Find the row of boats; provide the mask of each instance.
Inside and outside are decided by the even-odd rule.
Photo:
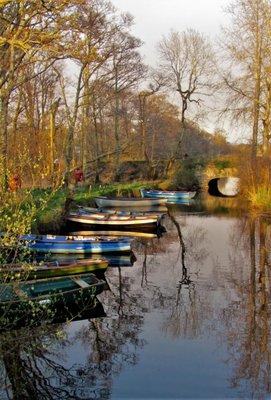
[[[132,231],[119,231],[133,225],[140,228],[147,227],[151,228],[146,235],[155,236],[156,229],[162,224],[165,208],[163,212],[156,210],[146,212],[136,211],[143,205],[149,207],[167,205],[167,199],[160,196],[160,191],[157,191],[158,198],[145,197],[139,198],[117,198],[99,197],[94,200],[98,208],[84,207],[79,207],[67,216],[67,223],[72,223],[77,230],[79,226],[79,231],[66,235],[37,235],[33,234],[19,235],[16,249],[29,251],[35,255],[65,256],[63,259],[43,262],[18,263],[2,264],[0,268],[1,281],[0,286],[0,309],[1,325],[0,330],[5,327],[26,325],[33,322],[33,318],[37,322],[48,319],[60,321],[71,315],[67,310],[76,309],[88,309],[97,303],[97,295],[106,288],[104,273],[109,264],[113,254],[122,255],[117,261],[122,260],[123,255],[131,259],[131,246],[136,233]],[[78,257],[87,255],[92,257],[85,259],[67,259],[72,253]],[[192,198],[193,194],[186,195],[184,191],[177,200]],[[97,235],[96,228],[101,226],[103,230]],[[169,192],[168,196],[173,199],[173,192]],[[120,206],[120,210],[111,209]],[[128,207],[134,211],[127,211]]]
[[[157,209],[153,212],[125,211],[127,208],[135,210],[136,209],[146,208],[151,209],[154,207],[165,207],[159,210],[162,211],[167,211],[166,204],[187,203],[195,196],[196,192],[180,191],[170,191],[148,190],[141,189],[141,198],[129,197],[110,197],[102,196],[94,198],[97,208],[84,207],[80,207],[75,211],[71,213],[67,216],[67,220],[73,222],[87,225],[110,226],[117,226],[119,227],[132,225],[143,226],[159,226],[164,214],[158,213]],[[112,210],[113,207],[121,208],[121,211]]]

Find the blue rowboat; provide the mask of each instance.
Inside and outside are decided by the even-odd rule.
[[[167,191],[157,190],[151,189],[153,190],[140,189],[140,191],[142,198],[161,199],[166,199],[167,203],[172,202],[176,200],[189,200],[193,198],[196,194],[196,191],[190,192],[192,191]]]
[[[131,251],[131,246],[132,238],[124,237],[115,238],[113,237],[92,237],[70,236],[48,235],[21,235],[18,239],[32,251],[43,253],[75,253],[79,254],[92,253],[117,252],[127,252]]]

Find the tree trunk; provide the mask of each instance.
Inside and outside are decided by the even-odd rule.
[[[267,84],[266,82],[267,90],[267,94],[265,104],[265,111],[263,121],[263,156],[268,158],[269,154],[269,149],[270,145],[269,143],[271,131],[271,82],[267,77]]]
[[[75,127],[74,122],[73,124],[69,124],[67,134],[66,144],[65,161],[66,165],[66,169],[64,177],[64,187],[68,187],[69,184],[71,179],[71,171],[73,156],[73,149],[74,129]]]
[[[120,178],[120,146],[119,127],[119,96],[117,82],[117,77],[116,75],[115,88],[115,119],[114,123],[115,143],[115,181],[118,182]]]
[[[262,50],[260,30],[259,23],[259,10],[257,4],[256,17],[257,21],[256,26],[255,48],[254,67],[254,75],[255,81],[253,101],[253,119],[252,140],[251,159],[253,171],[256,171],[255,165],[257,156],[258,139],[259,121],[260,106],[261,84],[261,77],[262,61],[261,56]]]
[[[86,66],[84,63],[81,67],[78,78],[77,85],[75,100],[73,112],[72,116],[69,117],[69,122],[66,141],[65,158],[66,165],[66,169],[64,177],[64,186],[68,188],[69,182],[70,184],[71,171],[73,156],[73,152],[74,136],[75,126],[78,114],[79,106],[79,101],[81,89],[82,76]]]
[[[139,95],[140,116],[140,120],[141,140],[141,149],[142,159],[146,161],[147,161],[147,156],[146,158],[147,152],[146,147],[147,149],[146,138],[146,96],[142,95]]]
[[[95,168],[95,182],[96,184],[100,183],[99,170],[100,170],[99,153],[99,139],[98,128],[96,110],[95,98],[93,95],[93,119],[94,125],[95,143],[95,153],[96,157]]]
[[[1,175],[1,184],[3,191],[6,191],[8,187],[8,168],[7,164],[8,154],[8,111],[9,95],[3,95],[1,96],[0,97],[0,130],[1,152],[1,156],[0,154],[1,160],[0,159],[1,165],[1,170],[2,168]]]

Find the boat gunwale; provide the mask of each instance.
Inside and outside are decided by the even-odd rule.
[[[107,244],[114,244],[118,242],[124,243],[129,242],[130,244],[133,239],[129,237],[121,236],[117,238],[108,236],[109,237],[100,237],[96,236],[92,237],[84,237],[80,238],[80,237],[72,239],[70,235],[65,236],[57,235],[50,237],[46,235],[35,235],[31,238],[29,234],[29,238],[25,237],[20,237],[19,240],[24,241],[30,243],[34,242],[37,243],[51,243],[74,244],[100,244],[98,243]],[[59,239],[65,237],[69,239]]]
[[[87,221],[84,223],[88,223],[94,225],[133,225],[154,224],[158,224],[160,220],[160,218],[159,217],[151,218],[148,217],[144,218],[139,217],[137,218],[134,217],[133,219],[129,218],[123,219],[112,219],[108,218],[100,219],[96,219],[91,216],[87,214],[71,214],[66,217],[67,220],[77,222],[82,222],[78,220]]]
[[[23,263],[20,267],[20,264],[13,264],[9,267],[5,268],[6,264],[3,268],[0,264],[0,276],[5,274],[12,273],[30,273],[32,274],[39,271],[44,272],[48,271],[48,273],[51,271],[62,271],[68,269],[74,269],[78,268],[95,266],[95,265],[99,266],[99,269],[106,269],[108,266],[108,260],[104,259],[104,260],[97,259],[97,260],[91,259],[93,260],[86,260],[89,262],[67,263],[69,262],[64,263],[60,263],[52,262],[52,265],[44,264],[39,265],[39,264],[34,265],[29,263],[30,267],[23,269]]]

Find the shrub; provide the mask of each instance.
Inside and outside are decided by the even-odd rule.
[[[184,160],[182,160],[177,168],[172,180],[172,189],[183,189],[187,190],[198,189],[200,185],[199,177],[202,170],[205,164],[204,160],[198,159],[187,158]]]

